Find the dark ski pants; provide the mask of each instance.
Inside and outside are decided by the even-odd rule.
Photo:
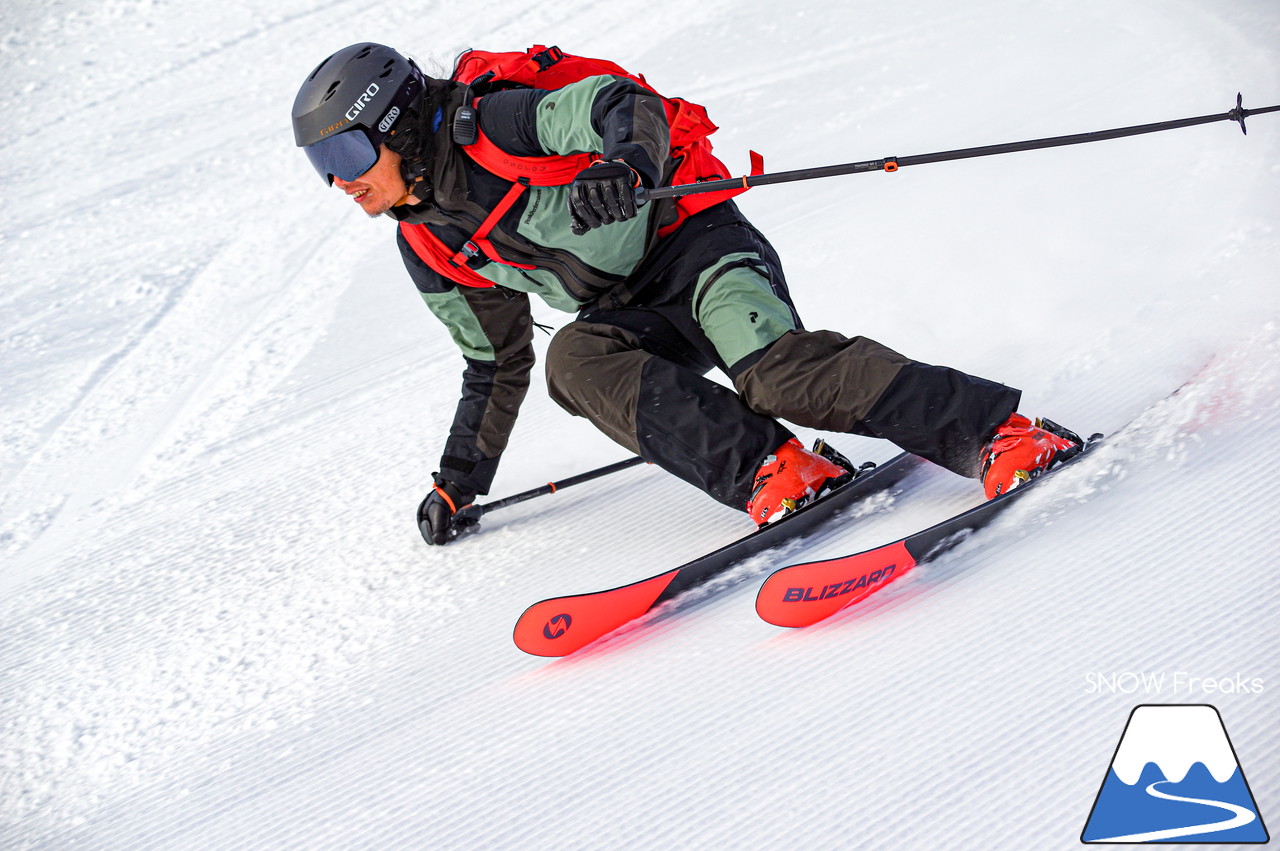
[[[804,331],[796,315],[776,256],[760,234],[748,225],[736,234],[738,251],[720,251],[681,287],[658,303],[586,311],[556,334],[549,348],[546,365],[550,395],[568,412],[589,419],[614,441],[734,508],[745,509],[755,474],[766,457],[794,435],[779,419],[804,427],[879,437],[966,477],[978,476],[980,450],[1017,405],[1020,391],[948,368],[917,362],[865,337],[849,338],[832,330]],[[704,377],[716,367],[734,383],[732,389]]]

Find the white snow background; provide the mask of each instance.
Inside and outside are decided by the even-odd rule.
[[[807,325],[868,335],[918,359],[957,367],[1025,389],[1023,410],[1087,432],[1129,429],[944,558],[814,629],[781,631],[754,615],[754,594],[769,570],[793,560],[864,550],[979,502],[978,485],[935,468],[916,472],[872,514],[749,564],[662,614],[560,662],[525,656],[510,643],[514,620],[533,601],[644,579],[749,532],[748,520],[653,467],[636,469],[489,515],[482,533],[437,550],[425,547],[413,522],[453,414],[463,362],[402,271],[389,220],[367,220],[342,194],[324,188],[293,143],[288,114],[299,83],[329,53],[360,39],[391,43],[439,72],[466,46],[503,51],[540,43],[619,61],[665,93],[704,103],[720,126],[716,151],[739,172],[754,148],[774,171],[1073,133],[1228,111],[1240,90],[1248,107],[1280,103],[1280,6],[1272,0],[777,2],[365,2],[6,1],[0,15],[4,133],[0,137],[0,848],[1074,848],[1131,708],[1140,703],[1212,703],[1219,708],[1269,829],[1280,826],[1280,611],[1276,469],[1280,424],[1280,113],[1252,118],[1247,137],[1227,122],[1116,141],[755,189],[739,203],[778,247]],[[539,375],[491,496],[499,497],[623,458],[625,453],[547,400]],[[890,458],[887,443],[845,436],[833,442],[859,461]],[[1135,674],[1165,675],[1162,689],[1135,689]],[[558,326],[570,318],[539,306],[537,319]]]

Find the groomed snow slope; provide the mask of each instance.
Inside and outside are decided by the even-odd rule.
[[[951,4],[700,2],[390,4],[59,2],[21,0],[0,12],[6,134],[0,141],[0,556],[0,846],[18,848],[1073,848],[1131,708],[1140,703],[1211,703],[1218,706],[1264,818],[1280,824],[1280,626],[1275,461],[1280,422],[1280,114],[1253,118],[1247,138],[1225,123],[1118,141],[752,190],[740,204],[777,245],[807,324],[871,336],[911,355],[1024,387],[1023,409],[1089,432],[1131,427],[939,562],[814,629],[783,632],[754,616],[754,590],[774,566],[878,545],[978,501],[975,483],[923,468],[872,513],[791,550],[762,557],[657,617],[560,662],[525,657],[509,641],[515,618],[534,600],[640,580],[747,532],[745,518],[649,467],[492,514],[481,534],[432,551],[412,523],[453,413],[462,362],[406,279],[386,220],[366,221],[344,196],[324,189],[292,142],[287,114],[298,84],[322,57],[357,39],[390,43],[441,70],[466,45],[498,50],[544,43],[640,69],[659,90],[705,104],[720,125],[716,150],[737,169],[756,148],[774,171],[1182,118],[1280,102],[1280,8],[1268,0]],[[501,496],[624,457],[624,452],[546,399],[539,376],[493,493]],[[856,459],[885,460],[893,447],[851,436],[834,441]],[[540,308],[537,319],[558,326],[569,317]]]

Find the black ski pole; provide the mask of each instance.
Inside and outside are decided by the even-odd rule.
[[[483,504],[475,504],[461,510],[470,513],[477,518],[493,510],[526,501],[536,497],[555,493],[561,489],[592,480],[644,463],[644,458],[637,456],[567,478],[558,482],[554,482],[510,496]]]
[[[1084,133],[902,157],[893,156],[838,165],[704,181],[699,183],[637,190],[637,204],[657,199],[756,186],[875,171],[893,172],[908,166],[1094,142],[1228,120],[1237,122],[1246,134],[1245,118],[1251,115],[1280,111],[1280,105],[1246,110],[1242,105],[1242,96],[1238,92],[1236,107],[1225,113]]]
[[[493,510],[532,499],[536,497],[554,493],[563,488],[593,480],[646,462],[637,456],[567,478],[484,504],[473,503],[457,510],[452,523],[451,539],[477,530],[482,516]],[[432,494],[428,494],[418,508],[417,519],[419,528],[427,543],[432,543],[432,530],[424,512]]]

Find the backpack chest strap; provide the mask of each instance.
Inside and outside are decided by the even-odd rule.
[[[456,266],[465,266],[468,260],[482,253],[491,261],[526,270],[531,270],[537,267],[506,261],[500,257],[488,237],[498,222],[512,207],[531,184],[525,177],[516,180],[500,202],[493,209],[470,238],[454,256],[451,261]]]

